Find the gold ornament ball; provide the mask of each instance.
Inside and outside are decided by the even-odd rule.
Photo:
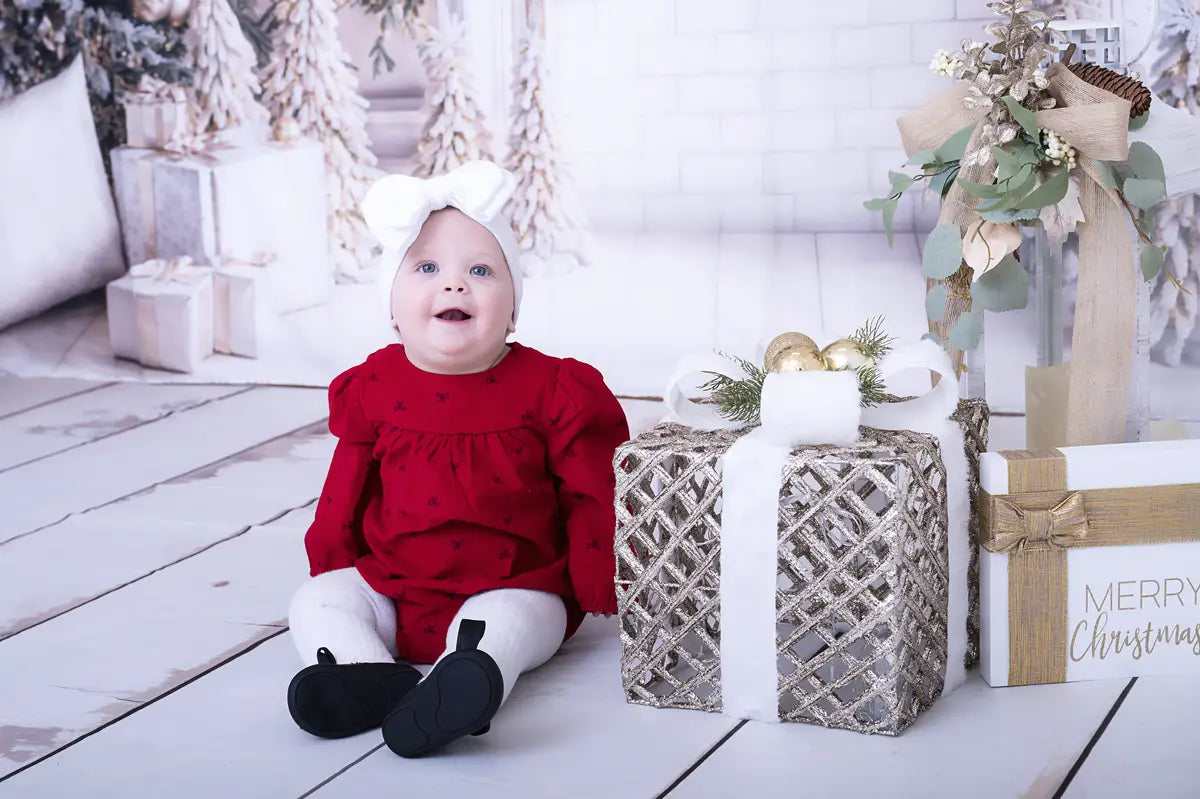
[[[281,117],[274,122],[273,127],[273,136],[278,141],[286,143],[293,143],[299,140],[301,133],[299,124],[294,118],[288,117]]]
[[[821,354],[832,370],[844,369],[858,369],[864,366],[873,365],[874,361],[864,353],[858,343],[850,339],[842,338],[830,344],[822,350]]]
[[[826,370],[826,365],[819,352],[803,347],[789,347],[777,353],[772,361],[768,362],[766,366],[768,373],[790,373]]]
[[[769,343],[764,355],[764,367],[770,371],[770,365],[785,349],[796,348],[808,351],[815,355],[819,355],[819,348],[811,338],[804,334],[797,332],[786,332],[777,336]]]

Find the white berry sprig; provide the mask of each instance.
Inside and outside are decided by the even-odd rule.
[[[1069,171],[1077,166],[1077,151],[1072,145],[1060,137],[1053,131],[1046,129],[1041,129],[1041,141],[1045,154],[1045,160],[1056,166],[1061,166],[1065,162]]]
[[[945,49],[941,49],[936,52],[931,61],[929,67],[934,74],[944,77],[954,77],[956,69],[961,66],[962,62],[953,58],[951,52]]]

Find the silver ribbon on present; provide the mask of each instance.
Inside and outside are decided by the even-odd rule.
[[[967,516],[961,511],[967,496],[967,472],[961,432],[950,418],[958,406],[958,385],[946,351],[926,339],[896,349],[878,365],[884,379],[910,369],[926,369],[942,376],[936,387],[920,398],[861,409],[857,375],[850,371],[807,372],[767,375],[762,389],[761,425],[739,438],[723,455],[720,566],[720,645],[722,712],[733,717],[779,722],[779,677],[777,664],[776,591],[778,572],[779,497],[784,470],[796,446],[819,444],[849,445],[858,440],[859,423],[878,428],[927,432],[938,436],[949,477],[950,599],[948,663],[944,694],[965,680],[967,600]],[[682,387],[695,372],[728,372],[729,363],[705,356],[685,358],[671,378],[664,395],[670,420],[702,430],[735,429],[747,426],[721,417],[713,405],[692,403]]]

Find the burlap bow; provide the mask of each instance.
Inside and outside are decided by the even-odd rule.
[[[453,206],[477,221],[487,222],[500,213],[516,188],[515,176],[491,162],[485,161],[470,161],[443,175],[425,179],[404,175],[392,175],[375,182],[362,201],[362,212],[367,225],[384,246],[397,251],[405,251],[415,240],[424,222],[434,211]]]
[[[1082,172],[1080,199],[1086,222],[1079,225],[1079,258],[1081,265],[1073,337],[1068,403],[1067,445],[1113,443],[1123,440],[1127,395],[1135,329],[1136,281],[1141,277],[1135,263],[1127,216],[1120,194],[1106,184],[1094,162],[1127,160],[1130,102],[1080,79],[1058,62],[1048,69],[1048,91],[1059,107],[1035,113],[1037,125],[1053,131],[1073,145],[1080,154],[1079,168]],[[897,120],[904,148],[909,155],[938,146],[963,127],[982,120],[984,111],[963,108],[967,85],[959,84]],[[950,330],[970,305],[971,270],[964,266],[948,280],[945,313],[929,327],[948,343]],[[981,219],[975,210],[979,201],[955,183],[947,194],[938,224],[955,224],[964,231]],[[958,178],[977,183],[992,183],[996,162],[990,158],[986,164],[962,166]],[[963,373],[963,352],[951,349],[956,374]],[[977,149],[982,126],[975,128],[966,152]]]
[[[1000,497],[996,497],[993,508],[993,524],[981,544],[989,551],[1002,554],[1055,547],[1061,548],[1073,546],[1087,538],[1088,526],[1085,502],[1081,493],[1073,492],[1051,509],[1028,509]]]

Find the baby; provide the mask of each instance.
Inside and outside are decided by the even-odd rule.
[[[289,712],[302,730],[329,739],[380,728],[389,749],[404,757],[422,756],[466,735],[483,734],[522,673],[545,663],[588,614],[614,614],[614,450],[630,436],[622,409],[597,370],[577,360],[554,358],[506,339],[514,331],[522,296],[516,237],[501,210],[514,190],[515,178],[492,163],[476,161],[427,182],[406,176],[388,176],[374,185],[363,202],[364,218],[383,245],[404,255],[384,282],[390,314],[402,342],[386,347],[337,377],[329,387],[330,430],[338,440],[313,524],[304,539],[313,577],[297,591],[288,610],[292,636],[306,667],[294,676],[288,690]],[[426,677],[399,660],[434,665]]]

